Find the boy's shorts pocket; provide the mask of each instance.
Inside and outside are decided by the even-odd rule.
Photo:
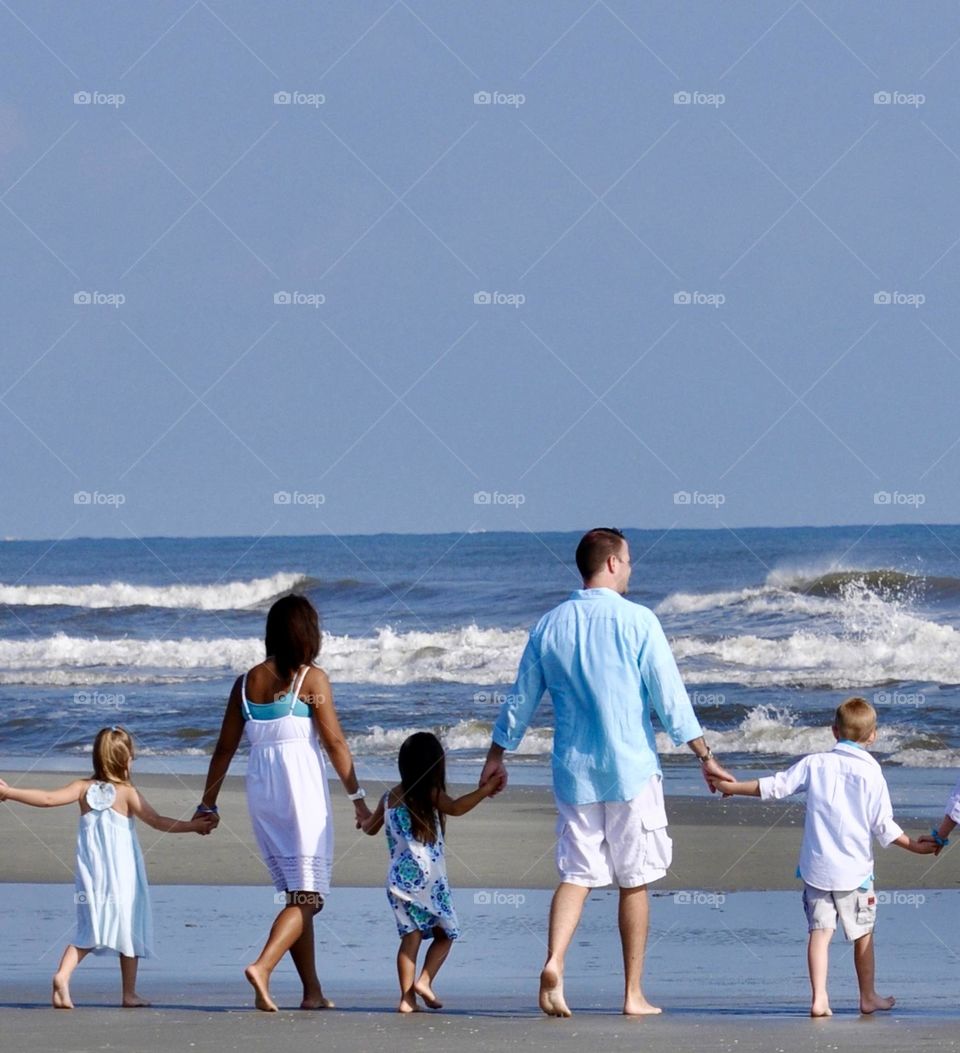
[[[856,924],[860,926],[874,926],[876,918],[876,895],[874,891],[857,893],[855,916]]]

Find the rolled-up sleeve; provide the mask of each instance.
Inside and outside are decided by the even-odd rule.
[[[659,621],[654,615],[650,614],[644,627],[645,633],[638,660],[643,684],[652,708],[675,746],[701,737],[704,733],[685,688],[673,654]]]
[[[946,805],[945,814],[955,823],[960,824],[960,780],[958,780]]]
[[[516,681],[511,692],[502,703],[492,734],[493,742],[507,751],[517,750],[536,709],[546,689],[539,649],[535,637],[531,634],[521,658]]]
[[[789,768],[772,776],[765,777],[758,779],[761,800],[781,799],[806,790],[809,782],[810,757],[805,757]]]
[[[903,834],[904,830],[894,821],[893,810],[887,786],[884,780],[875,797],[873,811],[871,818],[871,832],[878,842],[885,848]]]

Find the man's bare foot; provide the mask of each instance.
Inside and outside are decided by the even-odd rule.
[[[654,1015],[662,1013],[662,1008],[651,1005],[642,994],[629,996],[625,999],[623,1011],[624,1015]]]
[[[124,995],[122,1001],[123,1008],[132,1008],[149,1007],[151,1003],[134,992],[132,995]]]
[[[572,1013],[565,1001],[561,974],[552,966],[545,966],[540,976],[539,1006],[546,1015],[554,1017],[571,1017]]]
[[[824,1018],[832,1016],[832,1011],[826,999],[822,1000],[816,1000],[812,1003],[810,1013],[811,1017],[816,1018]]]
[[[325,997],[320,990],[316,995],[305,996],[301,1003],[300,1008],[303,1010],[323,1010],[335,1008],[335,1003],[331,1000]]]
[[[895,997],[882,997],[875,993],[868,997],[861,997],[860,1004],[860,1012],[863,1014],[870,1014],[878,1010],[884,1011],[889,1010],[895,1005]]]
[[[68,983],[57,974],[53,977],[52,984],[52,1007],[59,1009],[73,1009],[74,1005],[71,999],[69,991]]]
[[[254,965],[250,965],[244,970],[245,977],[254,989],[255,995],[255,1007],[259,1010],[267,1012],[277,1012],[278,1008],[271,998],[267,986],[268,978]]]
[[[402,1014],[421,1012],[416,1000],[416,995],[413,991],[408,994],[404,994],[399,1002],[397,1011]]]
[[[415,994],[421,998],[428,1008],[433,1009],[442,1009],[442,1004],[427,981],[421,980],[415,984],[414,989]]]

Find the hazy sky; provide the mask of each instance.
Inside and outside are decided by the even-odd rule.
[[[234,534],[576,528],[597,522],[643,527],[960,521],[960,301],[960,11],[954,3],[735,2],[644,4],[624,0],[257,2],[50,3],[0,3],[0,242],[3,254],[0,416],[2,536]]]

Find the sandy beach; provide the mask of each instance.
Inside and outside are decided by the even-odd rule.
[[[155,1006],[139,1012],[115,1010],[119,974],[112,956],[83,963],[72,984],[79,1010],[69,1015],[48,1009],[49,978],[74,921],[71,889],[76,813],[72,808],[41,810],[0,806],[0,879],[6,883],[0,911],[3,1049],[70,1051],[110,1048],[228,1050],[249,1044],[253,1035],[292,1048],[319,1041],[333,1048],[402,1051],[433,1042],[450,1049],[526,1048],[582,1051],[585,1042],[633,1050],[639,1040],[651,1051],[714,1047],[722,1050],[955,1048],[959,1044],[955,992],[960,956],[960,876],[948,852],[936,861],[894,850],[878,853],[878,973],[881,989],[898,995],[899,1006],[881,1019],[858,1016],[850,947],[837,940],[832,958],[833,1020],[813,1022],[806,1016],[805,931],[794,869],[803,814],[801,806],[699,797],[668,797],[676,863],[652,895],[647,989],[666,1012],[658,1019],[627,1020],[618,1013],[620,968],[614,891],[593,892],[568,963],[567,989],[576,1016],[567,1022],[545,1019],[536,1007],[536,977],[543,958],[546,914],[555,877],[553,862],[554,810],[548,791],[520,786],[449,825],[448,862],[464,934],[442,976],[446,1009],[404,1020],[393,1014],[395,930],[382,891],[386,852],[382,840],[353,831],[343,794],[333,792],[338,836],[334,888],[316,926],[321,979],[340,1009],[324,1014],[299,1013],[296,978],[289,961],[281,964],[273,984],[282,1011],[274,1017],[253,1012],[240,969],[256,952],[277,906],[254,847],[240,779],[231,778],[219,799],[224,823],[210,839],[139,830],[153,888],[158,958],[143,962],[141,989]],[[175,816],[191,811],[200,794],[200,776],[145,775],[137,784],[158,810]],[[56,785],[69,776],[33,773],[10,776],[21,785]],[[901,815],[908,829],[923,830],[925,821]]]

